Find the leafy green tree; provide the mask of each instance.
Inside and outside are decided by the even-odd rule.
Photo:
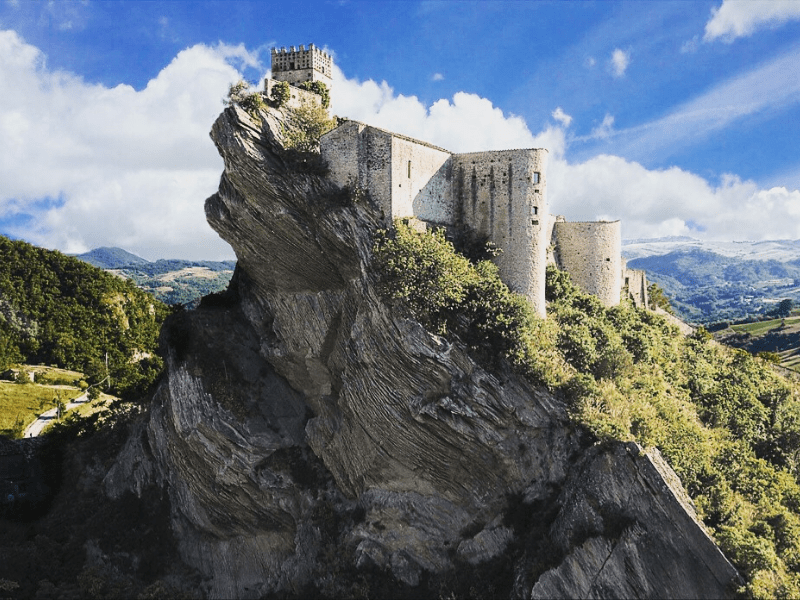
[[[301,152],[318,152],[320,136],[336,127],[336,120],[329,117],[327,110],[321,106],[314,103],[305,102],[298,108],[288,109],[288,124],[285,130],[284,143],[287,148],[297,150]]]
[[[790,316],[793,308],[794,304],[792,299],[782,299],[778,305],[778,306],[770,313],[779,318],[785,318]]]
[[[655,283],[651,283],[648,287],[648,291],[649,307],[652,309],[660,308],[673,315],[673,311],[669,299],[662,288]]]
[[[299,84],[299,88],[315,93],[320,96],[322,107],[326,109],[330,108],[330,95],[328,87],[324,82],[318,81],[311,81]]]
[[[284,81],[278,81],[272,87],[270,100],[275,108],[280,108],[286,104],[290,98],[291,94],[289,83]]]

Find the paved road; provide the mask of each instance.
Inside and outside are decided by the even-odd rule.
[[[45,427],[51,424],[56,418],[57,409],[53,408],[43,413],[30,425],[26,428],[23,434],[23,438],[35,437],[41,434]],[[66,405],[66,412],[80,405],[89,401],[88,394],[84,394],[70,401]]]

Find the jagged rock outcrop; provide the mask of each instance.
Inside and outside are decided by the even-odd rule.
[[[655,456],[624,445],[587,448],[560,400],[510,373],[489,372],[473,361],[460,346],[431,334],[381,303],[370,267],[372,233],[380,223],[369,202],[353,202],[325,178],[316,164],[282,150],[279,114],[270,111],[259,123],[235,105],[222,112],[211,133],[226,164],[218,192],[205,203],[208,221],[235,250],[239,262],[228,295],[171,319],[162,335],[168,355],[168,375],[158,391],[148,420],[128,443],[105,482],[110,497],[159,485],[169,490],[173,529],[184,560],[207,575],[207,592],[214,597],[256,597],[272,592],[341,596],[376,595],[440,596],[442,590],[493,596],[721,596],[730,594],[737,574],[702,529],[668,467]],[[670,574],[680,570],[693,574],[682,588]]]

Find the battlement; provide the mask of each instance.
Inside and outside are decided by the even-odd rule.
[[[272,78],[279,81],[286,81],[292,84],[296,84],[308,81],[321,81],[330,87],[332,83],[332,76],[333,60],[332,56],[318,48],[313,44],[309,44],[307,49],[303,44],[297,48],[291,46],[288,51],[285,47],[271,49],[271,60]]]

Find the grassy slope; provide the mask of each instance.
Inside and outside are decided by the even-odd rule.
[[[55,407],[55,399],[60,398],[64,403],[81,395],[83,391],[77,386],[63,384],[83,379],[83,375],[75,371],[39,366],[25,366],[26,370],[36,373],[45,380],[54,383],[40,384],[31,383],[21,384],[10,382],[0,382],[0,435],[16,437],[43,412]]]
[[[785,319],[775,319],[750,323],[735,324],[725,329],[715,333],[715,338],[727,345],[744,349],[754,354],[765,351],[777,353],[780,358],[780,366],[800,372],[800,315],[796,315]]]

